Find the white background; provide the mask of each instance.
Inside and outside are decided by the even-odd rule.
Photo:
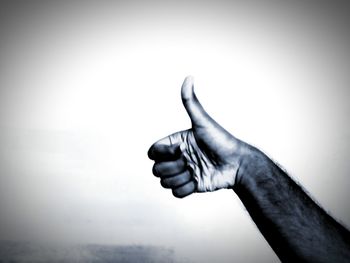
[[[257,262],[274,262],[278,260],[255,226],[234,192],[227,190],[206,194],[196,194],[181,200],[175,199],[169,190],[163,189],[151,172],[152,163],[147,157],[147,150],[153,142],[173,132],[189,128],[190,122],[180,100],[180,88],[185,75],[194,75],[197,96],[210,115],[234,135],[260,148],[285,168],[327,211],[346,224],[350,226],[349,188],[349,102],[349,38],[347,30],[348,22],[343,7],[335,4],[326,6],[292,2],[219,2],[168,2],[126,1],[122,2],[81,2],[74,4],[41,4],[4,5],[0,56],[1,112],[0,239],[78,243],[155,245],[174,248],[177,258],[194,262]]]

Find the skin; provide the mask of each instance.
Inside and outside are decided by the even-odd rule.
[[[225,188],[232,189],[239,197],[259,229],[279,258],[284,262],[350,262],[350,232],[330,216],[311,199],[300,186],[262,152],[254,147],[236,138],[224,129],[207,114],[199,102],[193,90],[193,81],[192,77],[187,77],[182,86],[181,95],[184,106],[192,122],[191,129],[174,133],[154,143],[148,151],[149,158],[155,161],[153,168],[154,175],[160,178],[161,186],[171,189],[175,197],[182,198],[196,192],[208,192]]]

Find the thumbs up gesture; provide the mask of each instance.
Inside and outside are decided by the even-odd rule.
[[[245,156],[249,155],[252,147],[234,137],[208,115],[198,100],[194,92],[193,77],[187,77],[184,81],[181,91],[181,95],[184,106],[191,120],[192,125],[191,129],[186,130],[174,133],[158,141],[152,145],[148,152],[149,158],[155,161],[153,168],[153,172],[155,176],[160,177],[162,186],[166,188],[171,188],[174,196],[181,198],[196,192],[209,192],[224,188],[232,188],[237,180],[236,178],[242,161]]]

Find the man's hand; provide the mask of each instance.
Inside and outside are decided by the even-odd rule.
[[[192,128],[187,130],[178,132],[168,136],[158,141],[152,145],[148,152],[149,158],[156,161],[153,167],[154,175],[161,178],[161,183],[163,187],[172,189],[174,196],[182,198],[194,192],[203,192],[214,191],[223,188],[232,188],[235,183],[238,171],[243,158],[249,154],[251,146],[237,139],[229,133],[211,118],[202,107],[194,93],[192,77],[187,77],[184,81],[181,91],[181,95],[184,106],[192,122]]]
[[[291,179],[283,170],[259,150],[235,138],[214,121],[204,110],[194,94],[192,78],[187,77],[183,84],[181,92],[183,103],[192,121],[192,129],[178,132],[168,136],[153,144],[149,151],[149,157],[155,161],[153,173],[161,178],[161,185],[172,190],[175,197],[184,197],[194,192],[203,192],[212,191],[223,188],[232,188],[236,192],[259,229],[278,256],[283,262],[349,262],[350,254],[350,232],[330,216],[309,197],[298,184]]]

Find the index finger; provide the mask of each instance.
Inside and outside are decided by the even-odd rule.
[[[181,155],[182,152],[180,144],[167,145],[165,144],[156,143],[152,145],[148,151],[148,157],[153,160],[160,161],[169,161],[178,159]]]

